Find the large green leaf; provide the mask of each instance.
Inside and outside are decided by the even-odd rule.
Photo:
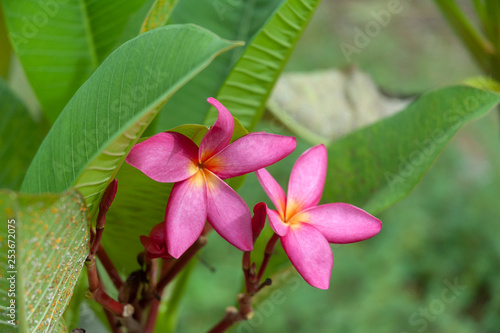
[[[28,167],[36,152],[39,145],[48,129],[48,126],[42,121],[36,122],[29,113],[25,106],[9,88],[6,83],[0,77],[0,113],[2,116],[2,121],[0,124],[0,161],[2,161],[2,167],[0,171],[0,187],[18,190]]]
[[[390,206],[410,193],[458,130],[468,122],[484,115],[500,101],[500,94],[464,86],[454,86],[426,93],[400,113],[346,136],[328,147],[329,155],[328,171],[323,200],[329,202],[347,202],[361,207],[372,213],[377,213]]]
[[[192,25],[177,25],[156,29],[141,35],[123,45],[111,54],[74,96],[65,108],[42,144],[29,169],[23,183],[22,190],[29,193],[61,192],[75,186],[81,191],[93,213],[97,201],[112,177],[113,178],[128,152],[157,113],[159,107],[183,85],[209,64],[215,56],[240,44],[224,40],[208,31]]]
[[[217,99],[227,107],[241,122],[245,128],[252,130],[262,115],[267,100],[277,79],[281,73],[296,43],[309,22],[321,0],[287,0],[277,11],[253,40],[232,70],[218,94]],[[217,114],[215,108],[212,107],[206,119],[206,123],[212,123]]]
[[[87,209],[82,196],[76,192],[60,195],[28,195],[2,190],[0,194],[0,215],[3,225],[0,229],[0,254],[2,261],[0,268],[0,293],[3,300],[0,306],[0,332],[49,332],[58,327],[64,326],[61,321],[64,310],[69,301],[88,252],[89,222],[86,215]],[[10,310],[6,307],[15,299],[16,316],[16,328],[8,323]],[[8,293],[13,286],[7,278],[15,278],[15,298]],[[16,254],[15,260],[9,256]]]
[[[171,17],[171,23],[193,23],[204,27],[224,38],[244,41],[248,43],[261,28],[283,0],[258,0],[246,1],[224,0],[211,1],[183,0],[178,3]],[[244,49],[238,48],[219,57],[207,68],[188,84],[180,90],[169,102],[159,116],[156,133],[186,123],[203,123],[210,106],[206,101],[206,97],[215,97],[231,69],[242,53]],[[170,110],[177,110],[176,114],[172,118]]]
[[[50,1],[40,0],[2,0],[8,29],[12,44],[37,95],[49,119],[53,123],[65,105],[80,86],[94,71],[115,47],[131,15],[139,9],[144,0],[102,0],[98,1],[82,0]]]

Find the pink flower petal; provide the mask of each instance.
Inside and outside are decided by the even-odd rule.
[[[281,238],[281,242],[284,249],[293,265],[306,282],[315,287],[321,289],[328,289],[333,265],[333,255],[330,247],[327,241],[319,231],[309,224],[302,223],[292,227],[287,235]]]
[[[304,152],[297,160],[292,170],[289,181],[287,197],[287,203],[286,214],[287,218],[291,218],[296,213],[318,204],[321,198],[325,181],[327,166],[327,151],[325,146],[322,144],[311,148]]]
[[[218,117],[216,121],[203,138],[200,144],[199,157],[199,161],[205,161],[220,151],[228,145],[232,136],[234,128],[234,119],[230,113],[220,102],[213,98],[209,98],[206,100],[218,110]]]
[[[178,258],[193,244],[200,235],[207,219],[207,199],[205,179],[201,171],[190,178],[182,182],[174,184],[167,206],[165,219],[166,225],[165,227],[167,248],[169,252],[173,257]]]
[[[250,211],[244,200],[228,185],[215,175],[208,171],[205,171],[206,182],[207,186],[208,212],[208,221],[217,233],[234,246],[243,251],[249,251],[253,249],[253,236]]]
[[[206,161],[205,166],[222,179],[231,178],[255,171],[275,163],[287,156],[296,148],[296,139],[292,137],[263,133],[251,133],[235,141],[210,159]]]
[[[351,243],[361,241],[372,237],[379,233],[382,227],[381,221],[363,210],[352,205],[344,203],[330,203],[311,208],[301,213],[304,214],[304,221],[312,225],[321,232],[330,243]]]
[[[275,211],[270,209],[266,207],[270,225],[274,232],[280,236],[284,236],[288,233],[290,229],[290,225],[287,223],[283,222],[282,218],[281,218],[279,213]]]
[[[164,228],[164,224],[163,222],[154,227],[161,226],[161,234],[163,234],[161,242],[153,237],[155,236],[145,236],[141,235],[140,240],[146,251],[146,254],[149,259],[161,258],[168,259],[172,256],[168,253],[164,237],[165,232]]]
[[[147,253],[151,259],[159,257],[158,255],[162,255],[163,249],[167,247],[163,243],[163,247],[159,244],[154,241],[154,240],[147,236],[141,235],[140,240],[142,244],[147,251]]]
[[[184,180],[195,174],[197,171],[198,148],[195,143],[185,136],[181,134],[173,132],[167,132],[165,133],[160,133],[134,146],[127,157],[126,162],[141,171],[153,180],[166,183],[177,182]]]
[[[148,236],[151,240],[159,244],[165,244],[165,224],[166,223],[162,222],[155,225],[150,232]]]
[[[270,199],[280,214],[281,217],[284,218],[284,216],[286,205],[286,199],[284,191],[281,187],[272,176],[266,169],[262,169],[255,171],[255,173],[259,182]]]

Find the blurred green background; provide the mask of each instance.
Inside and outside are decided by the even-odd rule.
[[[382,232],[372,239],[358,244],[332,246],[335,259],[330,291],[317,290],[295,276],[278,288],[270,291],[275,300],[256,307],[256,315],[253,320],[235,327],[234,332],[430,332],[500,332],[500,208],[500,131],[497,111],[461,131],[410,196],[378,216],[383,222]],[[338,1],[324,0],[290,60],[287,71],[304,71],[328,68],[342,68],[354,64],[370,74],[385,93],[398,96],[409,96],[446,85],[457,83],[469,77],[481,75],[432,2],[400,0],[402,10],[359,53],[352,56],[352,63],[346,60],[339,46],[343,41],[352,45],[356,26],[363,30],[366,23],[374,19],[373,13],[387,8],[389,0]],[[181,332],[203,332],[222,317],[227,306],[234,305],[236,296],[241,287],[240,253],[213,233],[188,283],[177,330]],[[301,141],[294,155],[268,169],[285,188],[292,163],[308,145]],[[265,199],[265,195],[253,175],[249,175],[240,192],[250,206]],[[262,122],[261,129],[278,133],[287,131],[267,114],[267,122]]]

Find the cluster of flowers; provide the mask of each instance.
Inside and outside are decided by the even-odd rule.
[[[328,290],[333,263],[333,257],[329,243],[349,243],[361,241],[374,236],[381,230],[381,221],[362,210],[346,203],[332,203],[319,205],[325,181],[327,166],[327,152],[324,145],[315,146],[304,152],[295,163],[290,176],[287,195],[276,181],[265,168],[288,156],[296,147],[296,138],[260,132],[248,134],[230,144],[234,128],[234,119],[228,110],[213,97],[207,100],[218,110],[218,119],[202,139],[199,148],[190,138],[175,132],[160,133],[134,146],[127,158],[127,162],[155,181],[174,184],[166,208],[165,220],[153,228],[148,237],[141,235],[141,240],[151,258],[179,258],[196,240],[201,234],[207,221],[220,236],[240,250],[250,252],[253,248],[255,233],[255,222],[253,229],[250,210],[242,198],[223,180],[249,173],[255,172],[260,183],[277,210],[264,207],[271,227],[280,238],[283,247],[291,262],[300,274],[311,286]]]

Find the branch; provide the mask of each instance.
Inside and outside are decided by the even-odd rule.
[[[243,253],[242,267],[243,269],[245,281],[245,293],[239,294],[237,298],[239,309],[232,306],[227,308],[226,309],[226,314],[208,333],[220,333],[225,331],[238,322],[247,320],[252,318],[254,313],[252,306],[253,297],[263,288],[272,284],[272,280],[268,278],[264,282],[260,283],[260,282],[269,262],[271,256],[274,251],[275,245],[280,236],[274,233],[267,243],[262,263],[257,274],[254,263],[251,264],[251,252],[248,251]]]

